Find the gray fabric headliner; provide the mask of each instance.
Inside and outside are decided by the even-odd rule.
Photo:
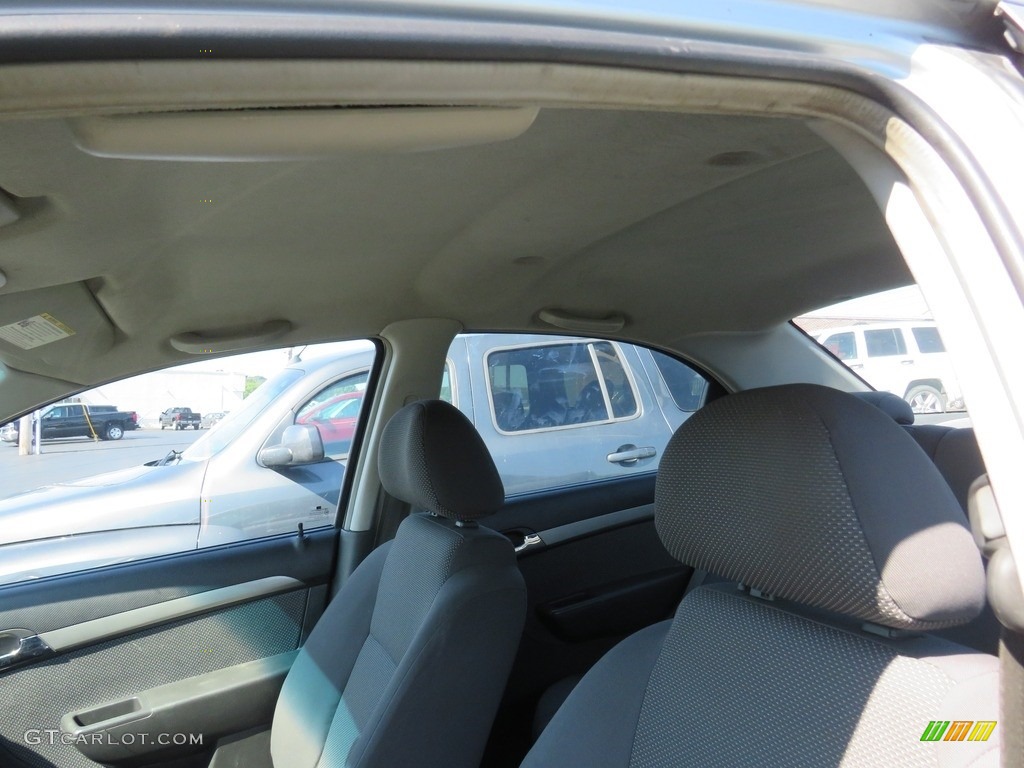
[[[558,306],[583,314],[622,313],[628,320],[624,335],[656,341],[710,331],[760,331],[830,300],[907,283],[910,278],[880,214],[853,171],[799,120],[625,111],[542,109],[534,125],[518,139],[484,146],[408,154],[357,154],[317,161],[216,163],[125,160],[93,157],[77,149],[69,122],[60,119],[0,122],[0,188],[17,197],[23,219],[0,230],[6,285],[0,292],[0,325],[57,308],[77,336],[27,353],[0,343],[0,359],[12,368],[86,384],[187,359],[169,348],[167,338],[182,331],[219,329],[286,317],[295,329],[279,343],[374,335],[395,319],[450,316],[468,329],[547,329],[533,318],[541,307]]]

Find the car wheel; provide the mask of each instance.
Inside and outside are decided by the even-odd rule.
[[[162,430],[166,429],[166,425],[162,423],[161,422],[160,429]]]
[[[930,385],[919,385],[910,389],[905,398],[910,405],[914,413],[924,414],[931,413],[943,413],[946,409],[943,395],[940,391]]]
[[[105,438],[109,440],[120,440],[123,436],[123,428],[118,424],[108,424],[105,431]]]

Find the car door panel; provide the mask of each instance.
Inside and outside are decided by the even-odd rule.
[[[528,590],[528,614],[523,648],[531,641],[551,665],[554,675],[564,675],[566,669],[586,668],[619,638],[670,615],[681,598],[692,569],[681,565],[667,553],[659,541],[652,518],[629,523],[609,522],[609,526],[555,545],[521,552],[519,562]]]
[[[582,674],[620,639],[639,628],[667,618],[677,606],[693,571],[674,560],[662,546],[653,524],[654,473],[514,497],[487,524],[504,532],[521,548],[528,536],[540,539],[519,551],[519,565],[527,586],[527,617],[522,640],[498,720],[502,729],[492,743],[506,745],[520,738],[527,748],[528,729],[539,695],[550,686],[567,675]],[[504,757],[491,754],[484,761],[489,764],[507,765]]]
[[[0,672],[7,700],[20,703],[0,711],[0,764],[13,766],[95,766],[74,744],[87,741],[107,759],[150,762],[189,752],[210,753],[221,736],[269,723],[281,681],[293,654],[324,607],[327,580],[334,560],[336,537],[334,529],[216,548],[4,588],[0,628],[28,630],[48,643],[54,653]],[[184,743],[160,743],[161,734],[186,734]]]
[[[272,720],[277,697],[298,651],[290,651],[224,668],[139,692],[135,695],[79,712],[69,712],[61,719],[61,731],[73,738],[75,746],[87,758],[104,764],[124,766],[185,755],[217,743],[218,738],[246,731],[254,723],[268,723]],[[160,739],[158,734],[169,734],[171,738]],[[206,744],[195,743],[200,737]]]

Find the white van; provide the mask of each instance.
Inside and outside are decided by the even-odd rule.
[[[916,413],[937,413],[964,408],[963,396],[937,328],[932,321],[909,321],[905,322],[882,322],[827,329],[813,336],[819,343],[877,390],[891,392],[904,398]]]

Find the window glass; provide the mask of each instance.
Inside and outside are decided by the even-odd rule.
[[[656,472],[665,445],[673,432],[701,403],[707,386],[704,379],[683,364],[665,356],[665,375],[655,363],[652,350],[623,343],[559,336],[496,334],[467,334],[456,338],[448,354],[452,380],[468,383],[458,407],[472,420],[494,458],[508,497]],[[682,410],[670,393],[666,377],[678,391],[679,402],[691,410]]]
[[[608,342],[599,342],[593,345],[602,373],[605,390],[615,418],[626,418],[637,414],[638,407],[633,387],[626,373],[625,369],[612,344]]]
[[[936,327],[912,327],[912,331],[919,350],[922,354],[928,354],[945,353],[945,348]]]
[[[306,530],[334,524],[346,465],[374,357],[373,344],[347,342],[213,359],[138,376],[81,393],[1,428],[0,479],[0,514],[6,522],[0,533],[0,585],[209,546],[296,531],[300,522]],[[324,443],[325,457],[318,461],[289,461],[293,454],[278,450],[264,456],[265,449],[279,447],[284,427],[297,422],[315,426]],[[174,416],[181,416],[169,431],[165,423]]]
[[[662,378],[670,393],[672,400],[679,409],[686,412],[692,412],[697,410],[703,405],[708,383],[703,376],[677,359],[663,353],[652,350],[651,354]]]
[[[447,360],[442,376],[442,381],[439,395],[439,399],[449,403],[454,403],[453,395],[451,361]]]
[[[864,338],[868,357],[880,357],[906,354],[906,347],[900,328],[887,328],[886,329],[864,330]]]
[[[315,426],[320,434],[324,447],[325,456],[330,459],[339,459],[348,454],[357,424],[369,372],[361,372],[355,375],[346,377],[329,385],[317,393],[301,406],[295,419],[295,424],[306,424]]]
[[[302,378],[302,370],[285,370],[269,381],[262,384],[247,397],[236,410],[227,414],[217,425],[216,431],[211,431],[199,437],[180,453],[179,461],[206,461],[219,453],[235,439],[289,387]]]
[[[845,332],[828,335],[822,344],[825,348],[836,357],[841,360],[846,360],[855,359],[857,356],[855,336],[854,332]]]
[[[848,365],[855,374],[876,390],[890,392],[906,400],[916,414],[915,423],[964,423],[959,415],[947,415],[965,410],[964,398],[952,365],[926,303],[916,285],[849,300],[819,309],[797,318],[793,322]],[[852,352],[853,339],[862,334],[866,353],[858,355]]]
[[[492,352],[487,359],[491,399],[495,423],[501,431],[510,432],[562,428],[609,420],[609,400],[614,392],[620,412],[611,418],[621,418],[636,415],[636,397],[611,344],[575,343],[526,347]],[[602,376],[598,377],[596,361],[602,359]]]

